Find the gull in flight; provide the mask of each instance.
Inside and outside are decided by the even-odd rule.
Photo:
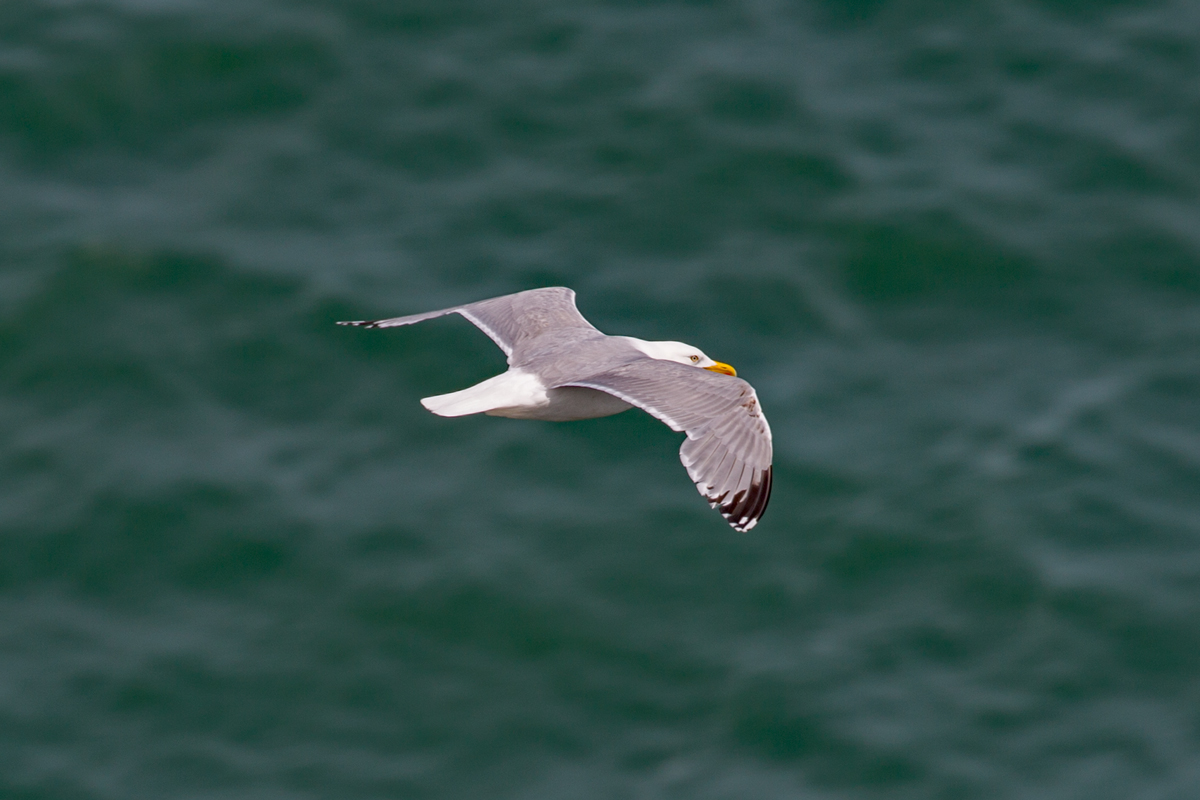
[[[739,532],[753,529],[765,511],[772,487],[772,436],[753,388],[728,365],[713,360],[695,347],[674,341],[647,341],[631,337],[606,335],[590,324],[576,308],[574,291],[560,286],[526,291],[421,314],[371,321],[346,321],[337,324],[370,328],[405,326],[456,312],[486,333],[507,354],[509,370],[463,390],[420,400],[435,415],[453,417],[479,413],[510,418],[565,421],[609,416],[637,406],[685,436],[679,457],[703,497]]]

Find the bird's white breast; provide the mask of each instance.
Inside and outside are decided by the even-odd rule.
[[[495,409],[484,413],[489,415],[523,419],[534,419],[550,421],[571,421],[609,416],[630,409],[631,405],[608,393],[584,387],[561,387],[547,390],[548,403],[534,407],[527,407]]]

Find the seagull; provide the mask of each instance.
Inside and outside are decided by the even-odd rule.
[[[606,335],[590,324],[575,307],[575,291],[561,286],[535,289],[424,313],[381,320],[340,322],[336,324],[368,328],[405,326],[450,314],[459,314],[487,334],[507,355],[509,370],[463,390],[422,399],[421,404],[436,415],[454,417],[480,413],[508,418],[565,421],[604,417],[638,407],[687,437],[680,448],[680,459],[701,495],[740,533],[752,529],[764,513],[772,488],[772,435],[754,389],[727,364],[715,361],[693,346],[674,341],[647,341],[632,337]]]

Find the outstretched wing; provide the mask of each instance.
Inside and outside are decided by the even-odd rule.
[[[384,328],[408,325],[453,313],[460,314],[488,335],[505,353],[511,362],[514,351],[547,330],[574,327],[596,330],[579,312],[575,305],[575,291],[564,287],[552,287],[525,291],[435,311],[400,317],[369,321],[345,321],[337,324],[370,328]]]
[[[651,359],[640,359],[589,378],[564,384],[602,390],[646,411],[676,430],[688,434],[680,450],[680,458],[702,496],[738,531],[748,531],[756,525],[768,504],[772,483],[772,436],[753,388],[744,380],[673,362]]]

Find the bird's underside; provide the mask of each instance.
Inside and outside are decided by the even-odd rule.
[[[733,375],[732,369],[679,342],[646,342],[629,337],[607,336],[592,326],[576,309],[573,290],[558,287],[532,290],[431,312],[382,320],[338,323],[371,329],[403,326],[454,313],[460,314],[485,332],[507,355],[510,370],[466,389],[421,400],[427,409],[444,417],[479,413],[517,418],[562,421],[607,416],[637,406],[686,436],[679,457],[702,495],[739,531],[751,530],[762,516],[770,496],[772,479],[771,433],[752,386]]]

